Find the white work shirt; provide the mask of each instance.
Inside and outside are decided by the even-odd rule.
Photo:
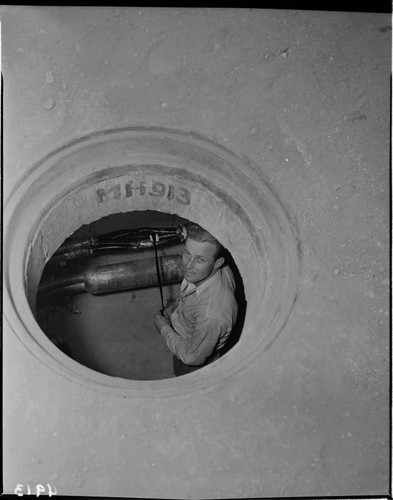
[[[184,279],[181,285],[179,302],[175,310],[170,316],[171,326],[166,325],[161,328],[161,333],[164,337],[171,352],[177,356],[180,360],[189,365],[202,365],[209,356],[218,351],[223,347],[232,329],[237,317],[237,303],[234,295],[235,289],[235,283],[233,273],[227,265],[217,271],[214,275],[197,287]]]

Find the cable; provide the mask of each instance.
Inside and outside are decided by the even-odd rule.
[[[158,257],[156,241],[156,235],[153,231],[152,236],[152,237],[155,253],[156,268],[157,276],[160,292],[161,302],[162,308],[160,312],[163,313],[164,307],[163,295],[161,278],[160,274]]]

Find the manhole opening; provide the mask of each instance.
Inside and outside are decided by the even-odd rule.
[[[38,289],[35,315],[40,328],[56,347],[73,360],[99,373],[131,380],[156,380],[174,377],[173,357],[164,339],[154,326],[154,318],[158,311],[176,302],[183,276],[180,257],[185,249],[181,229],[191,221],[177,215],[150,210],[111,214],[81,226],[61,245],[45,265]],[[223,356],[239,341],[245,317],[246,303],[242,277],[228,248],[225,261],[233,272],[235,278],[238,313],[237,321],[223,349]],[[178,258],[170,275],[157,277],[157,268],[152,265],[165,258],[167,265],[174,266],[174,257]],[[136,271],[137,275],[130,281],[130,273]]]
[[[194,134],[148,127],[104,131],[82,138],[55,151],[36,164],[10,195],[5,207],[4,260],[6,322],[30,352],[46,366],[61,376],[91,389],[127,397],[171,397],[209,388],[260,361],[261,357],[270,347],[286,324],[296,300],[301,268],[301,243],[296,220],[290,208],[258,167],[238,157],[226,148]],[[82,227],[105,217],[149,210],[180,217],[201,225],[229,250],[241,275],[247,300],[247,310],[239,341],[219,360],[187,376],[160,380],[133,380],[110,376],[88,368],[63,354],[44,334],[36,319],[37,291],[45,266],[65,240]]]

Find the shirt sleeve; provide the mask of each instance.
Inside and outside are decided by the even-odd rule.
[[[169,349],[174,354],[183,362],[190,365],[199,365],[204,363],[207,358],[211,355],[218,342],[219,338],[226,332],[227,328],[222,322],[215,318],[204,318],[195,328],[190,339],[186,339],[180,336],[169,324],[162,327],[161,332],[165,339]]]

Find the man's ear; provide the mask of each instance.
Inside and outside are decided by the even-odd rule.
[[[225,261],[225,258],[223,257],[221,257],[216,260],[214,265],[215,269],[221,268]]]

